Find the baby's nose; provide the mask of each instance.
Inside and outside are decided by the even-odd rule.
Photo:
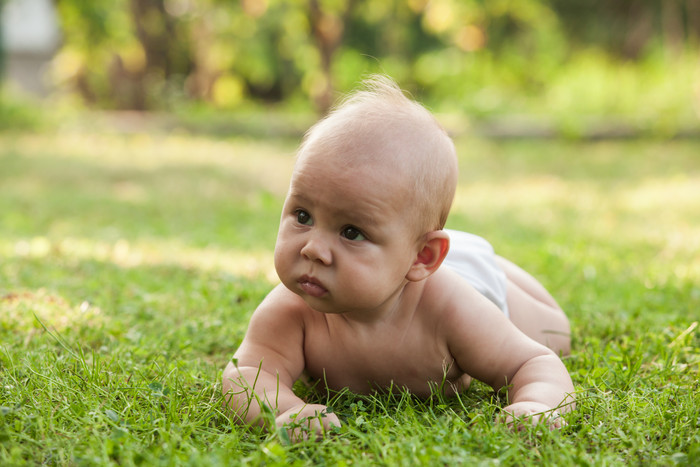
[[[300,252],[306,259],[328,265],[332,263],[332,254],[327,241],[323,238],[321,234],[311,234],[308,240]]]

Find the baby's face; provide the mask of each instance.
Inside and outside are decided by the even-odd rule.
[[[369,166],[347,168],[338,163],[337,155],[315,154],[312,147],[297,163],[283,209],[275,252],[275,266],[283,284],[301,297],[315,310],[326,313],[369,313],[391,303],[406,283],[406,276],[418,253],[418,235],[410,216],[405,189],[394,174]]]

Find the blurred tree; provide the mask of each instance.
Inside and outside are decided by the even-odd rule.
[[[333,102],[332,67],[335,54],[341,43],[346,26],[354,7],[357,2],[353,0],[338,1],[334,2],[318,0],[309,0],[309,16],[311,28],[320,58],[320,70],[323,81],[315,97],[316,106],[323,112],[327,111]]]
[[[165,0],[106,0],[98,3],[87,0],[58,0],[57,4],[66,32],[66,44],[56,62],[56,72],[58,80],[74,84],[86,101],[97,105],[140,110],[157,107],[168,98],[174,88],[180,88],[191,69],[189,30],[168,13]]]
[[[0,20],[0,85],[4,79],[5,71],[5,53],[4,36],[4,32],[2,29],[2,23]],[[0,0],[0,15],[3,7],[6,0]],[[2,96],[0,93],[0,99]]]
[[[579,50],[596,49],[627,59],[639,59],[655,46],[674,51],[700,39],[700,0],[519,0],[291,0],[102,0],[56,0],[66,33],[65,45],[55,64],[56,79],[78,89],[87,102],[115,108],[154,109],[182,99],[202,100],[223,108],[234,108],[247,99],[273,103],[309,97],[321,113],[328,109],[335,89],[347,90],[364,74],[380,71],[392,75],[411,91],[423,93],[423,100],[445,101],[477,113],[488,113],[515,101],[515,97],[539,92],[549,82],[555,70]]]
[[[170,13],[166,9],[164,0],[130,0],[131,17],[135,28],[135,34],[143,51],[145,60],[136,70],[126,70],[118,60],[116,74],[123,76],[136,84],[138,92],[133,96],[132,107],[138,109],[153,107],[155,103],[147,102],[150,94],[163,98],[168,92],[166,86],[171,88],[175,86],[181,89],[192,68],[192,61],[190,47],[190,31]]]
[[[575,47],[596,45],[622,57],[633,59],[639,58],[654,41],[659,41],[670,50],[677,50],[686,42],[700,40],[700,0],[617,0],[613,2],[602,0],[552,0],[552,7],[559,17],[569,38]]]

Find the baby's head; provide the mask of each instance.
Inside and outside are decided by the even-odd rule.
[[[451,140],[427,110],[405,97],[395,84],[386,78],[376,78],[366,83],[366,90],[353,94],[328,116],[310,129],[300,148],[282,213],[275,251],[275,267],[283,285],[301,297],[315,310],[327,313],[368,312],[374,313],[394,302],[408,282],[421,282],[439,267],[449,246],[443,227],[455,192],[457,169],[455,151]]]
[[[313,126],[307,133],[299,150],[295,172],[308,164],[315,164],[320,160],[332,162],[343,171],[370,170],[383,175],[382,182],[390,192],[399,190],[406,215],[415,221],[416,235],[421,235],[444,227],[455,193],[458,169],[454,144],[446,132],[429,111],[416,102],[408,98],[391,79],[381,76],[375,76],[365,81],[363,89],[350,95],[326,117]]]

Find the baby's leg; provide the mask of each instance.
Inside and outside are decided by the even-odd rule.
[[[540,283],[531,275],[513,263],[504,258],[496,256],[497,261],[507,276],[507,301],[511,321],[524,333],[536,341],[548,347],[559,355],[569,355],[571,346],[570,327],[568,319],[554,299]]]

